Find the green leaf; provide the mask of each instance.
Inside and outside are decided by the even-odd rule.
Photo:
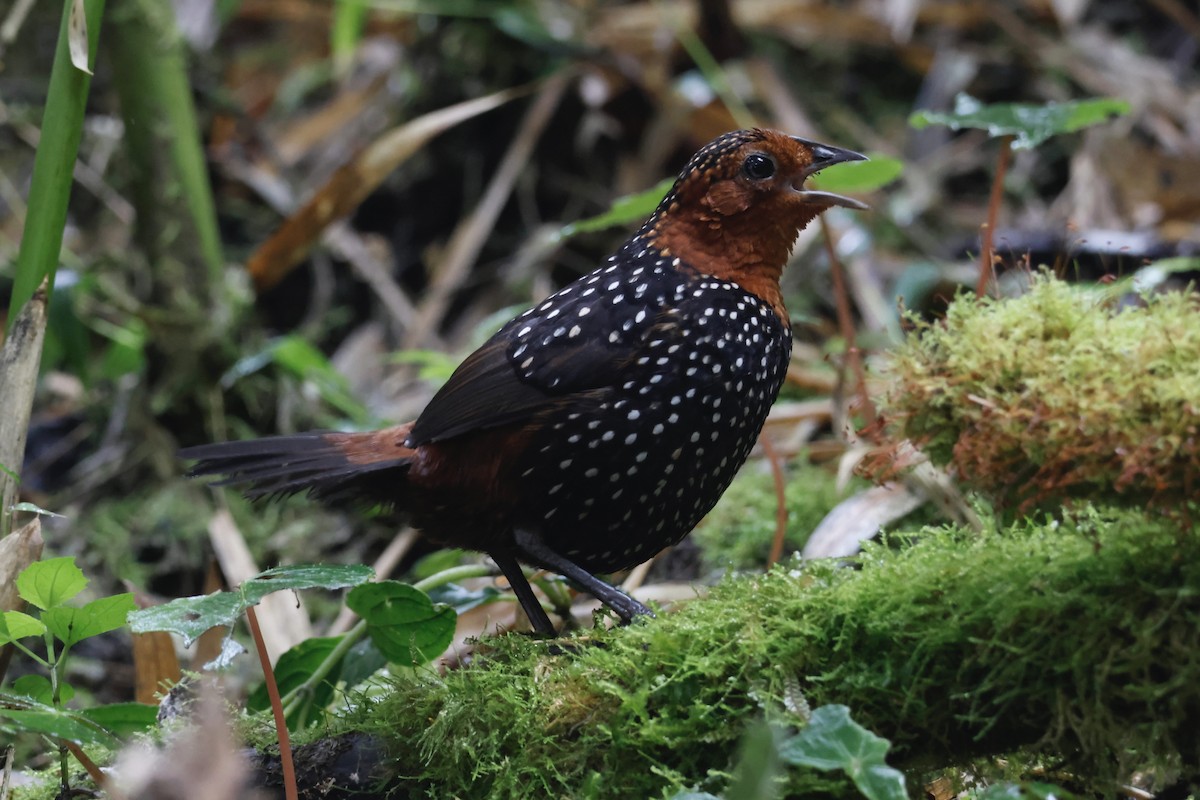
[[[137,633],[163,630],[183,635],[186,646],[210,628],[220,626],[233,627],[247,607],[255,605],[266,595],[276,591],[320,588],[333,590],[361,584],[371,579],[375,572],[365,565],[294,565],[269,569],[242,584],[238,590],[177,599],[162,605],[133,612],[129,617],[130,628]]]
[[[426,594],[411,586],[392,580],[358,586],[348,594],[346,600],[348,606],[367,622],[368,636],[390,662],[406,666],[420,665],[441,654],[453,639],[457,616],[454,610],[447,606],[435,606]]]
[[[28,674],[20,677],[13,681],[12,690],[16,693],[25,696],[45,705],[52,705],[53,699],[53,685],[48,676],[37,674]],[[75,690],[71,685],[60,681],[59,691],[60,703],[68,703],[75,695]]]
[[[350,652],[341,669],[340,679],[347,688],[353,688],[382,669],[387,666],[387,660],[375,645],[370,638],[365,638],[351,648]]]
[[[42,734],[82,744],[102,744],[112,748],[120,744],[109,732],[76,712],[58,710],[52,706],[9,694],[0,694],[0,727],[10,730]]]
[[[21,502],[15,504],[11,507],[13,511],[32,513],[42,516],[47,516],[52,518],[67,519],[64,515],[58,514],[42,508],[31,502]],[[16,474],[0,465],[0,471],[6,472],[12,477],[17,478]]]
[[[366,420],[369,415],[364,405],[354,397],[344,376],[336,370],[326,357],[315,347],[300,337],[288,335],[276,341],[272,349],[273,360],[277,365],[301,379],[311,381],[317,388],[323,400],[354,420]]]
[[[915,128],[921,129],[934,124],[945,125],[955,130],[966,128],[984,129],[992,137],[1013,136],[1012,148],[1017,149],[1033,148],[1052,136],[1075,131],[1127,114],[1130,110],[1129,102],[1112,98],[1101,98],[1040,105],[1007,103],[985,105],[970,95],[958,94],[953,112],[916,111],[910,116],[909,123]]]
[[[132,593],[124,593],[117,595],[97,599],[80,608],[61,606],[49,609],[43,613],[42,620],[53,634],[66,645],[70,646],[86,638],[108,632],[124,625],[128,614],[136,608]]]
[[[643,221],[653,212],[674,183],[675,178],[666,178],[651,188],[642,192],[622,197],[615,201],[609,210],[597,216],[572,223],[562,228],[558,235],[561,240],[583,232],[592,232]]]
[[[903,773],[886,765],[884,760],[891,743],[859,725],[850,718],[849,709],[841,705],[827,705],[815,709],[807,726],[780,747],[780,756],[785,762],[826,771],[841,769],[852,779],[861,793],[870,800],[907,800]]]
[[[780,762],[773,732],[765,722],[749,727],[740,746],[740,754],[729,784],[724,793],[725,800],[772,800],[779,796],[779,784]]]
[[[145,731],[154,727],[157,721],[158,706],[133,702],[124,702],[120,703],[112,703],[83,710],[78,713],[116,735],[128,735]]]
[[[457,368],[461,360],[442,351],[422,350],[407,350],[396,353],[388,360],[392,363],[405,364],[411,364],[418,367],[417,376],[420,380],[428,381],[437,385],[445,383]]]
[[[161,605],[135,611],[127,617],[133,633],[144,633],[154,631],[166,631],[175,633],[183,637],[185,646],[190,646],[201,634],[216,626],[233,626],[245,608],[241,596],[233,592],[219,592],[208,595],[179,598]]]
[[[243,583],[240,588],[249,605],[257,604],[264,596],[275,591],[317,589],[335,590],[362,584],[374,578],[374,570],[369,566],[354,564],[337,565],[316,564],[312,565],[292,565],[269,569]]]
[[[317,388],[323,400],[352,419],[365,421],[370,416],[360,401],[353,396],[345,379],[319,350],[298,336],[285,336],[274,340],[262,350],[239,359],[221,378],[221,385],[227,389],[244,377],[259,371],[272,363],[301,380],[311,381]]]
[[[86,587],[88,581],[80,569],[76,566],[72,557],[59,557],[34,563],[25,568],[16,580],[19,595],[29,603],[43,610],[58,606],[75,596]]]
[[[844,193],[853,193],[873,191],[879,189],[897,179],[903,173],[904,163],[900,160],[889,156],[873,154],[868,161],[845,162],[831,166],[808,180],[814,187],[824,191]]]
[[[7,611],[0,615],[0,645],[31,636],[43,635],[46,629],[45,624],[37,619],[19,611]]]
[[[433,588],[428,591],[428,595],[433,602],[447,605],[453,607],[457,613],[462,613],[473,608],[496,601],[506,595],[493,586],[487,585],[475,590],[470,590],[458,584],[448,583]]]
[[[105,352],[100,364],[100,376],[105,379],[112,380],[127,374],[140,373],[145,365],[145,350],[148,333],[145,324],[135,317],[125,321],[125,325],[117,325],[103,319],[96,318],[89,320],[89,325],[96,331],[109,339],[111,343]]]
[[[274,667],[274,675],[281,697],[302,685],[325,660],[344,637],[331,637],[316,637],[302,641],[282,654]],[[319,683],[307,700],[304,708],[299,708],[288,716],[288,728],[295,728],[298,718],[314,721],[310,712],[312,708],[323,708],[328,705],[332,697],[337,675],[341,668],[340,664],[329,673],[334,679]],[[269,708],[269,697],[265,683],[258,686],[246,700],[247,711],[256,712]]]

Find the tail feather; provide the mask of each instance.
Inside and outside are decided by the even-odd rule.
[[[254,499],[286,496],[304,492],[317,499],[394,506],[401,502],[407,473],[415,452],[403,444],[411,425],[405,425],[379,431],[360,433],[338,433],[316,432],[196,446],[179,451],[182,458],[196,462],[188,473],[190,477],[221,476],[214,486],[239,485],[246,496]]]

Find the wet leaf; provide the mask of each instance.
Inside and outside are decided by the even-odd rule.
[[[1035,147],[1052,136],[1079,130],[1128,113],[1131,109],[1128,102],[1112,98],[1101,98],[1040,105],[1007,103],[985,105],[970,95],[960,94],[956,99],[954,112],[917,111],[910,116],[909,124],[920,129],[936,124],[945,125],[955,130],[966,128],[985,129],[992,137],[1013,136],[1013,149],[1027,149]]]

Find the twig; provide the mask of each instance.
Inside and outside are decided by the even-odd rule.
[[[517,181],[532,155],[541,134],[549,122],[574,74],[573,70],[564,70],[550,77],[542,86],[523,119],[515,137],[504,156],[482,198],[472,213],[457,226],[447,246],[445,256],[437,267],[427,293],[405,338],[404,348],[416,347],[423,343],[449,305],[454,294],[464,282],[483,245],[488,233],[492,230]]]
[[[869,431],[874,430],[877,414],[868,393],[865,372],[857,345],[855,328],[851,312],[849,296],[841,263],[837,256],[833,233],[824,216],[820,214],[819,219],[823,235],[823,240],[830,263],[831,277],[833,284],[839,329],[845,344],[846,357],[840,369],[850,368],[857,383],[856,390],[858,395],[860,408],[866,423],[865,429]]]
[[[1012,135],[1001,137],[1001,145],[989,200],[987,222],[982,232],[981,243],[981,260],[979,280],[976,291],[977,297],[984,297],[994,278],[994,258],[993,249],[994,233],[1003,192],[1003,182],[1011,156]]]
[[[253,606],[246,608],[247,621],[254,641],[264,676],[265,684],[273,714],[279,742],[281,765],[286,800],[298,800],[298,790],[290,743],[290,739],[277,685],[264,639]]]
[[[788,514],[786,506],[785,483],[781,459],[768,438],[764,436],[760,440],[772,472],[776,497],[776,528],[771,550],[768,559],[767,568],[768,572],[782,557]]]
[[[116,791],[107,775],[92,761],[78,744],[64,740],[68,750],[83,767],[95,784],[101,790],[113,800],[124,800],[124,795]]]

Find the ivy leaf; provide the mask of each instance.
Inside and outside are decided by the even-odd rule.
[[[29,603],[43,610],[58,606],[75,596],[86,587],[88,580],[76,565],[72,557],[61,557],[36,562],[26,567],[18,577],[16,582],[19,595]]]
[[[966,128],[984,129],[992,137],[1013,136],[1012,149],[1031,149],[1054,135],[1076,131],[1128,113],[1131,109],[1128,102],[1112,98],[1099,98],[1041,105],[1006,103],[984,105],[979,100],[964,93],[957,95],[953,112],[916,111],[909,117],[909,124],[920,129],[936,124],[945,125],[955,130]]]
[[[394,581],[384,581],[358,586],[348,594],[346,600],[348,606],[367,622],[368,634],[377,647],[390,662],[406,666],[421,665],[440,654],[453,640],[457,616],[454,609],[443,605],[435,606],[427,595],[414,587]]]
[[[82,640],[113,630],[125,624],[127,615],[136,607],[132,593],[121,594],[97,599],[80,608],[61,606],[48,609],[43,613],[42,620],[53,635],[69,647]]]
[[[870,800],[907,800],[903,773],[886,765],[884,758],[890,746],[889,741],[874,734],[852,720],[847,707],[842,705],[825,705],[814,710],[807,726],[780,747],[780,756],[785,762],[826,771],[841,769],[851,778],[861,793]]]

